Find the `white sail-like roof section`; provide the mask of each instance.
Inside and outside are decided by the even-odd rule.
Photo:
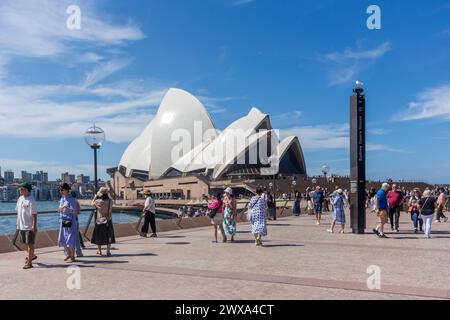
[[[279,155],[280,163],[282,163],[284,158],[288,156],[288,151],[292,150],[295,157],[295,166],[299,168],[303,172],[306,174],[306,165],[303,152],[301,146],[298,136],[291,136],[286,138],[280,142],[278,151]]]
[[[126,168],[126,176],[131,176],[133,170],[148,172],[150,178],[159,178],[168,170],[177,159],[173,159],[172,151],[181,143],[171,136],[175,131],[180,133],[185,132],[189,134],[192,139],[189,150],[196,147],[194,144],[195,129],[200,127],[202,133],[206,131],[211,132],[213,137],[216,133],[214,124],[207,111],[198,99],[187,92],[179,89],[170,89],[163,99],[155,117],[144,130],[141,135],[132,142],[124,153],[119,165]]]
[[[194,149],[172,165],[172,168],[184,173],[192,172],[211,169],[220,174],[221,170],[218,167],[229,163],[237,158],[239,154],[245,146],[243,143],[249,137],[253,135],[260,129],[264,129],[271,130],[270,120],[267,114],[264,114],[256,108],[252,108],[248,114],[234,122],[229,126],[217,137],[209,143],[206,142]]]

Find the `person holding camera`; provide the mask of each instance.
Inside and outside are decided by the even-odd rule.
[[[96,209],[96,220],[93,234],[92,238],[91,243],[96,244],[98,247],[97,255],[102,255],[102,246],[107,246],[107,256],[110,257],[111,256],[110,247],[111,249],[111,244],[115,243],[115,238],[113,224],[112,219],[112,215],[113,203],[111,197],[109,196],[108,189],[102,186],[94,198],[92,204]]]

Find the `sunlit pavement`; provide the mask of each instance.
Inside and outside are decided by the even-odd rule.
[[[37,250],[37,259],[32,270],[23,270],[24,252],[0,254],[0,299],[252,299],[422,299],[427,298],[450,299],[450,223],[433,223],[432,239],[424,239],[422,234],[413,234],[409,214],[402,213],[399,233],[390,233],[390,227],[386,229],[389,239],[380,239],[371,232],[377,219],[368,213],[367,234],[363,235],[343,234],[326,232],[330,225],[330,214],[325,214],[322,225],[317,226],[313,216],[289,217],[269,222],[269,235],[264,242],[264,247],[256,247],[247,224],[239,224],[235,243],[211,243],[212,228],[203,228],[160,233],[157,239],[131,237],[121,238],[114,248],[112,257],[100,257],[95,255],[97,248],[91,247],[85,250],[85,257],[70,266],[63,262],[64,255],[59,248],[49,248]]]

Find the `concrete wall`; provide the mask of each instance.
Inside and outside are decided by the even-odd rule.
[[[158,232],[164,232],[177,230],[188,229],[203,227],[207,227],[211,225],[209,217],[203,217],[182,219],[181,222],[177,219],[163,220],[157,220],[157,228]],[[43,248],[57,246],[58,232],[57,230],[52,230],[50,231],[46,231],[38,232],[36,239],[36,248]],[[14,235],[0,235],[0,254],[2,253],[18,251],[24,250],[24,246],[17,240],[16,244],[18,248],[12,245]],[[136,223],[132,224],[120,224],[114,225],[114,229],[116,238],[132,236],[138,236],[138,232],[136,230]],[[292,215],[292,210],[289,208],[284,210],[278,207],[277,211],[279,216],[288,216]],[[244,212],[238,217],[237,221],[242,223],[246,221],[246,216]],[[88,229],[87,235],[90,239],[93,231],[93,227]]]

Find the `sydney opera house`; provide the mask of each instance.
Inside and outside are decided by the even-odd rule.
[[[170,199],[177,198],[189,199],[202,197],[213,189],[232,186],[243,191],[252,191],[248,182],[260,179],[271,179],[278,176],[301,177],[306,176],[306,166],[300,142],[297,136],[288,137],[280,141],[278,132],[272,128],[270,116],[253,107],[247,115],[235,121],[222,131],[217,129],[212,118],[202,103],[188,92],[178,89],[170,89],[165,95],[155,116],[145,129],[128,147],[124,153],[117,168],[112,168],[107,171],[112,177],[111,183],[116,195],[120,198],[128,200],[140,198],[145,190],[150,189],[157,197]]]

